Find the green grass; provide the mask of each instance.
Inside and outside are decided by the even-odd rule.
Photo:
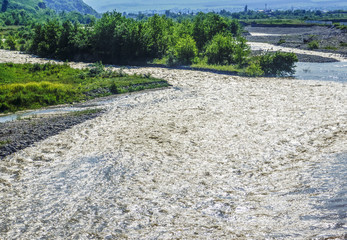
[[[235,74],[240,73],[241,70],[236,66],[234,65],[215,65],[209,64],[202,62],[194,64],[191,65],[192,68],[201,69],[207,69],[219,71],[235,73]]]
[[[323,48],[329,50],[334,50],[334,51],[338,50],[338,48],[334,46],[327,46]]]
[[[237,74],[242,72],[242,68],[240,68],[236,65],[220,65],[208,64],[206,58],[202,58],[204,59],[199,59],[197,62],[190,65],[188,66],[195,69],[206,69],[220,71],[224,72],[228,72]],[[152,64],[163,65],[167,65],[167,58],[163,58],[161,59],[155,59],[150,63]]]
[[[308,43],[308,47],[310,50],[319,49],[319,45],[318,41],[314,40]]]
[[[159,79],[153,78],[149,75],[144,76],[140,75],[127,75],[121,70],[115,72],[111,71],[106,71],[101,64],[96,64],[92,69],[74,69],[65,64],[60,65],[56,64],[20,64],[6,63],[0,65],[0,113],[7,112],[13,112],[19,110],[41,108],[39,107],[75,102],[97,97],[105,96],[117,93],[123,93],[158,87],[163,87],[168,86],[167,82]]]

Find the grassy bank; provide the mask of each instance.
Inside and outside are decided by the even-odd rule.
[[[74,69],[66,64],[59,65],[57,64],[20,64],[6,63],[0,65],[0,113],[10,112],[27,109],[32,109],[52,105],[62,104],[86,100],[92,98],[105,96],[113,94],[130,92],[153,88],[169,86],[167,82],[162,80],[153,78],[149,75],[127,75],[122,70],[116,71],[107,71],[100,62],[89,69]]]

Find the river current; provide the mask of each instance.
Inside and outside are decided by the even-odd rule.
[[[170,88],[120,96],[105,103],[106,113],[47,139],[4,159],[0,163],[0,239],[233,239],[322,239],[326,238],[345,239],[347,230],[347,191],[346,187],[347,145],[347,86],[343,83],[260,78],[252,79],[195,71],[149,68],[127,70],[140,73],[149,72],[154,76],[168,80],[174,86]]]

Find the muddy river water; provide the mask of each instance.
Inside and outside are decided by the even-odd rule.
[[[196,71],[150,68],[134,68],[126,71],[145,73],[168,80],[173,86],[166,89],[123,95],[105,103],[106,113],[47,139],[0,161],[0,239],[210,239],[291,239],[328,238],[345,239],[347,230],[347,87],[346,83],[309,81],[301,81],[290,79],[246,78]]]

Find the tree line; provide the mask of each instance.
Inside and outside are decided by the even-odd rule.
[[[185,63],[190,63],[199,56],[206,55],[211,63],[215,63],[226,62],[230,63],[238,61],[244,57],[248,52],[245,40],[241,35],[241,28],[238,21],[225,18],[215,13],[199,13],[192,19],[186,19],[180,22],[176,21],[165,16],[155,15],[145,20],[140,21],[127,18],[116,12],[108,12],[103,15],[101,19],[86,25],[83,25],[69,21],[63,23],[53,20],[43,25],[37,25],[34,30],[34,34],[30,48],[31,52],[40,56],[47,57],[55,57],[63,60],[88,59],[100,60],[106,63],[128,63],[136,61],[145,61],[170,55],[174,57],[173,61],[179,61]],[[218,59],[213,55],[216,55],[218,50],[212,47],[222,41],[227,41],[230,46],[229,56],[225,56]]]
[[[55,58],[65,61],[85,61],[94,62],[98,61],[111,64],[143,64],[149,62],[161,63],[169,66],[180,65],[196,65],[203,68],[217,66],[233,66],[240,71],[245,71],[247,75],[255,76],[264,75],[283,75],[293,73],[294,63],[298,60],[294,54],[280,53],[275,55],[270,53],[255,57],[250,55],[250,49],[242,35],[242,28],[237,20],[228,18],[215,13],[199,13],[191,18],[187,18],[179,20],[157,15],[141,20],[127,18],[118,12],[107,12],[99,19],[93,19],[86,24],[81,24],[80,21],[62,20],[62,18],[51,18],[44,24],[38,23],[21,29],[15,33],[8,34],[4,43],[0,42],[0,48],[4,47],[13,50],[17,49],[35,54],[41,57]],[[59,15],[64,16],[64,12]]]

